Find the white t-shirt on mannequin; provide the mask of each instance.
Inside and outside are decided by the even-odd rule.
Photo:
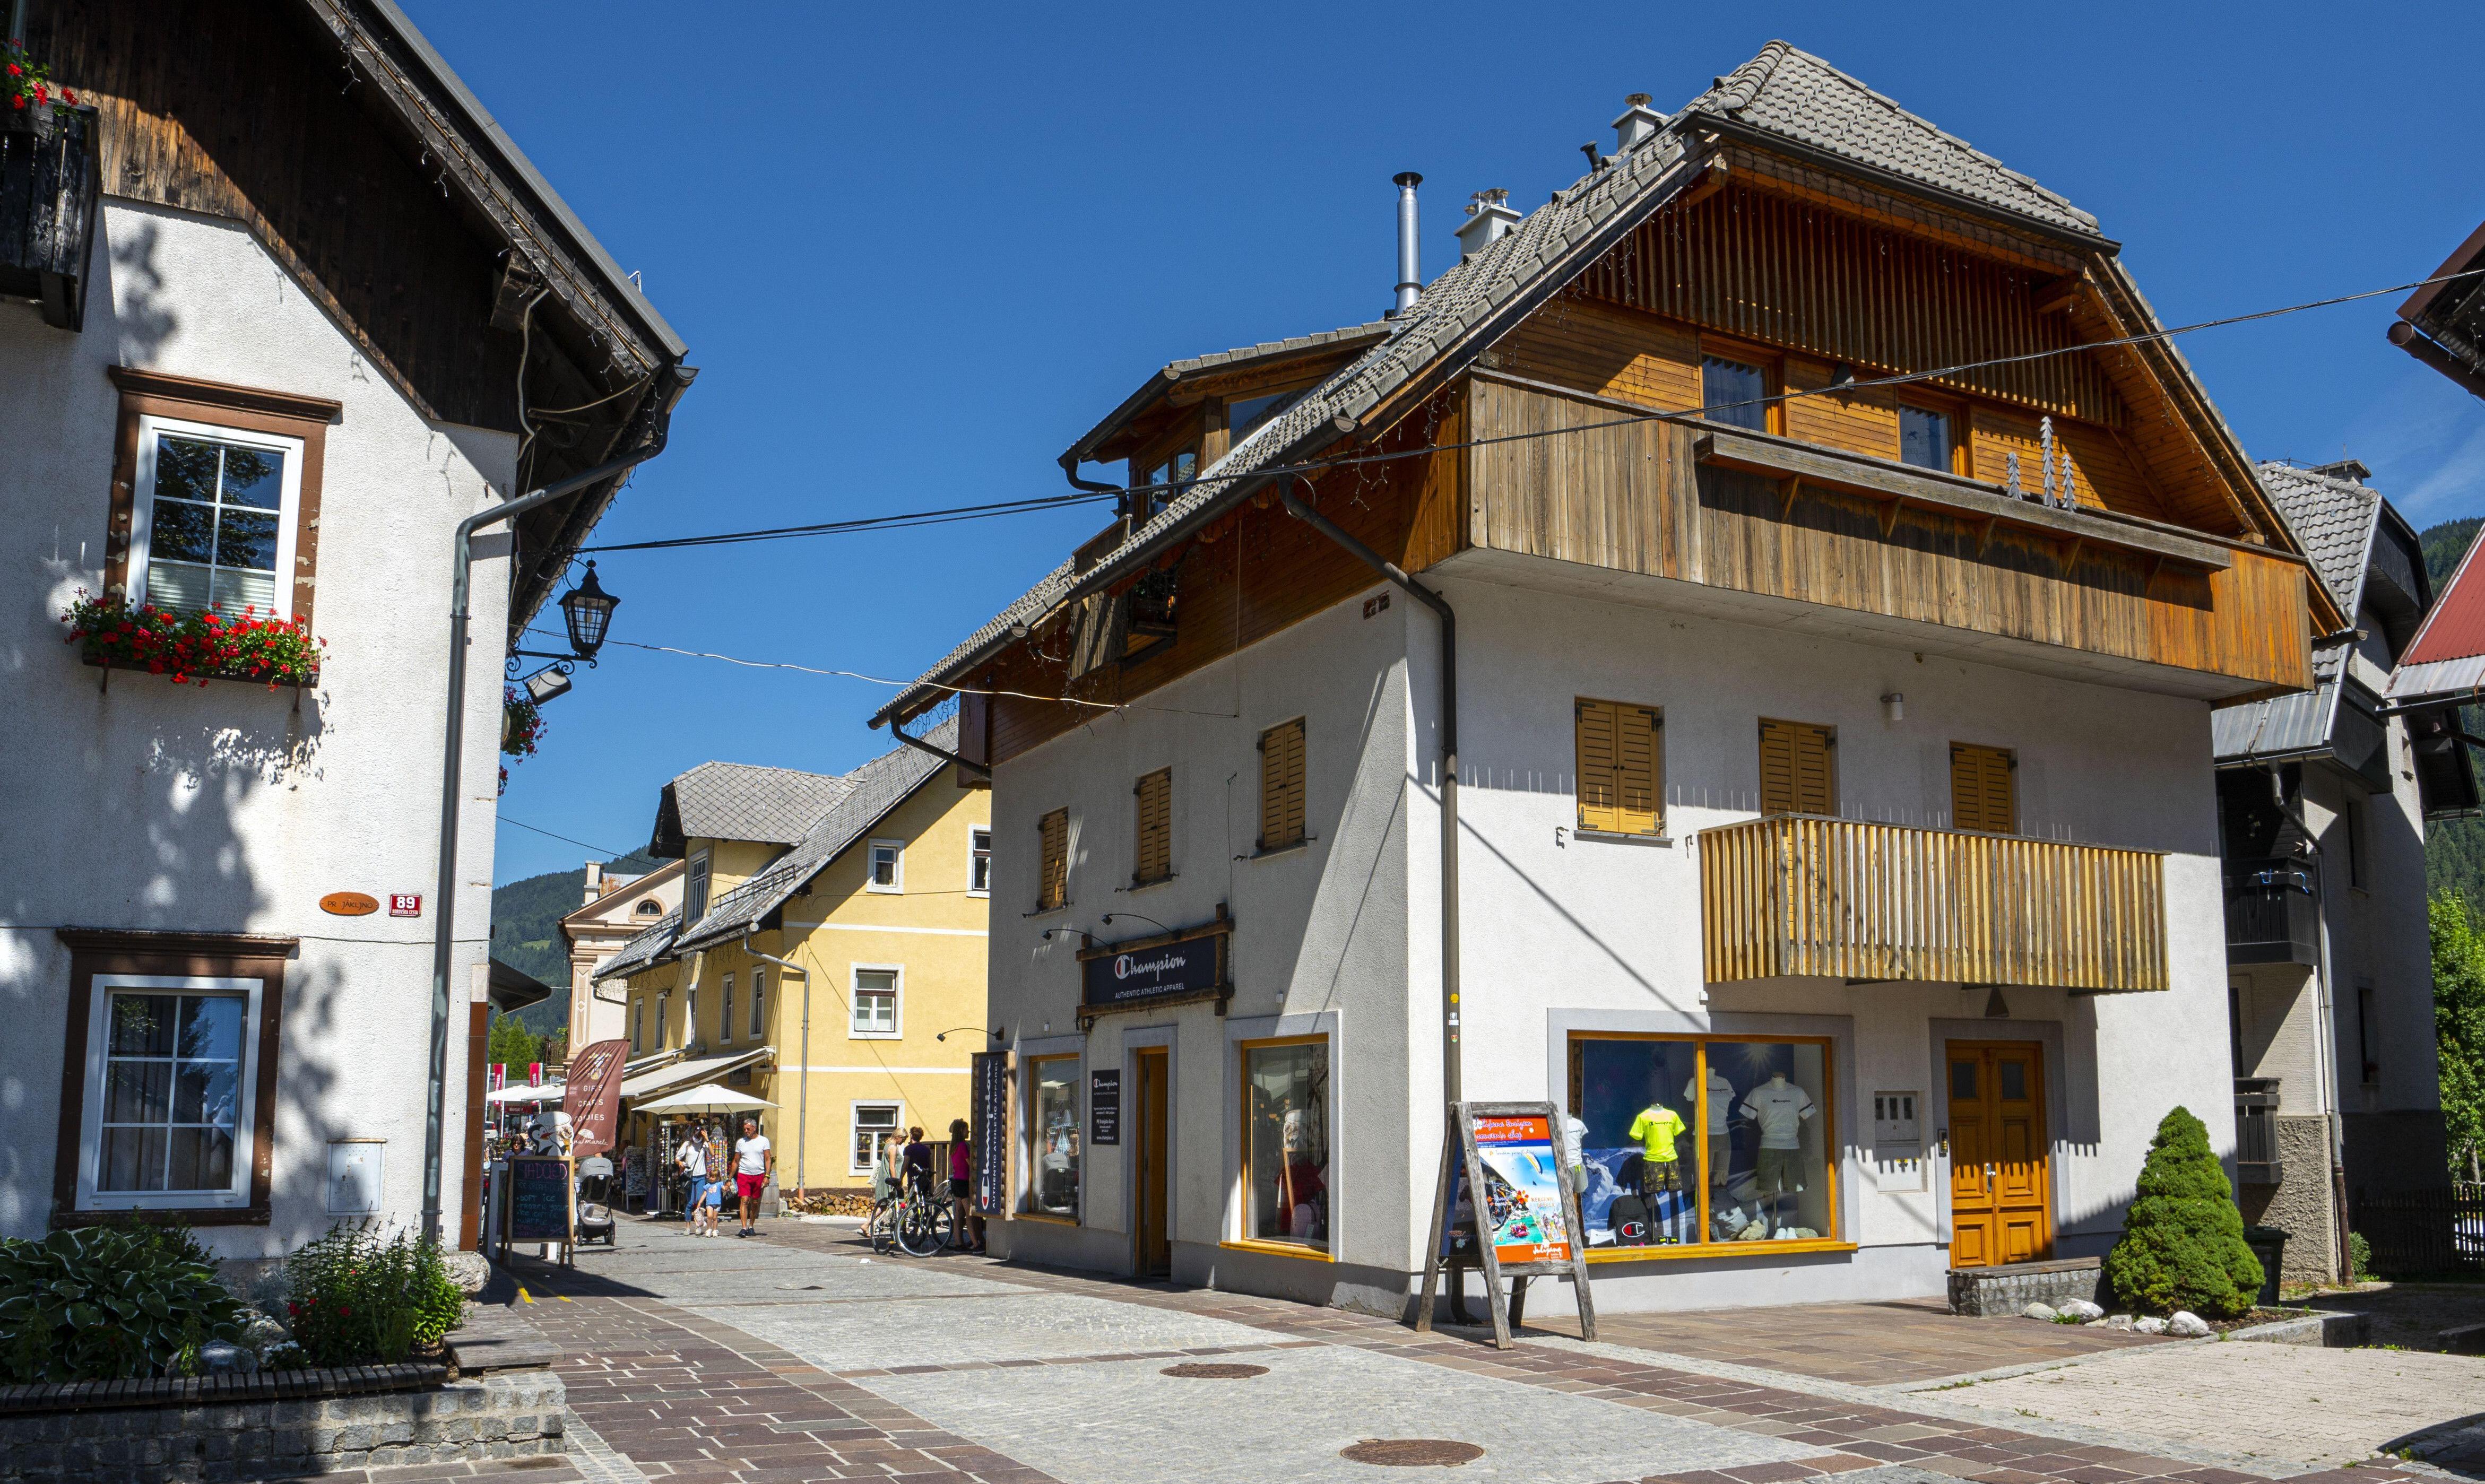
[[[1747,1093],[1738,1110],[1758,1122],[1761,1133],[1761,1149],[1795,1149],[1801,1147],[1801,1122],[1815,1115],[1816,1109],[1812,1099],[1804,1090],[1788,1082],[1781,1072]]]

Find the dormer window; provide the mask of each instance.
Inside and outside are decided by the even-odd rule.
[[[654,897],[641,900],[633,909],[638,917],[651,919],[662,917],[664,909],[660,901]]]
[[[709,890],[709,857],[702,853],[691,861],[685,873],[685,889],[682,912],[684,926],[696,923],[703,916],[707,905]]]
[[[1181,492],[1176,486],[1195,478],[1198,467],[1198,453],[1193,447],[1177,450],[1143,472],[1137,463],[1133,461],[1132,488],[1144,492],[1133,501],[1141,520],[1161,509]]]
[[[1240,443],[1261,427],[1279,417],[1303,394],[1302,389],[1234,401],[1227,405],[1227,414],[1230,436],[1229,447]]]

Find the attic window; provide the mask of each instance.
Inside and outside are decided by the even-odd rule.
[[[1299,390],[1229,402],[1227,409],[1231,444],[1238,445],[1258,429],[1280,416],[1304,393]]]
[[[655,918],[663,915],[664,909],[660,901],[654,898],[641,900],[634,907],[634,911],[637,916],[646,918]]]
[[[1181,491],[1171,488],[1196,477],[1198,457],[1195,449],[1185,448],[1177,451],[1142,474],[1137,465],[1133,463],[1132,487],[1147,489],[1141,502],[1142,518],[1166,504]]]

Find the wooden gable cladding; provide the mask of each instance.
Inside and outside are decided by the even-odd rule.
[[[1757,340],[1884,371],[1921,371],[2075,347],[2082,340],[2062,315],[2039,309],[2049,277],[1773,192],[1729,183],[1660,210],[1580,277],[1578,290],[1588,296]],[[2122,398],[2091,356],[2063,354],[1961,371],[1936,384],[2113,428],[2123,421]]]
[[[1627,418],[1627,405],[1478,371],[1468,380],[1468,546],[1802,604],[2200,673],[2195,693],[2223,697],[2310,685],[2307,570],[2299,559],[2244,547],[2213,547],[2148,527],[2002,501],[1955,478],[1926,481],[1920,500],[1700,463],[1698,447],[1708,429],[1697,420]],[[1919,475],[1883,465],[1894,490]],[[2198,557],[2214,556],[2229,565],[2207,571]]]

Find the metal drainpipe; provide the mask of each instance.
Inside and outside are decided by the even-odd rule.
[[[989,767],[971,762],[956,753],[942,749],[921,739],[905,733],[903,721],[892,718],[888,722],[893,738],[901,743],[958,767],[988,781],[993,777]],[[875,720],[866,724],[876,728],[881,722]]]
[[[1308,482],[1299,473],[1277,486],[1284,508],[1434,612],[1440,624],[1442,677],[1438,722],[1443,755],[1441,780],[1441,867],[1443,1076],[1447,1105],[1462,1100],[1458,813],[1459,764],[1458,760],[1455,615],[1447,602],[1308,505],[1295,492],[1294,485]]]
[[[446,732],[441,798],[424,1156],[423,1228],[425,1236],[437,1241],[441,1232],[446,1062],[451,1008],[450,981],[453,955],[462,757],[472,562],[471,538],[476,530],[504,522],[590,485],[623,473],[662,453],[669,439],[669,418],[657,416],[649,442],[637,451],[463,519],[454,530]]]
[[[2336,1041],[2332,990],[2332,960],[2326,854],[2301,812],[2287,804],[2280,766],[2272,763],[2268,768],[2275,804],[2297,827],[2315,862],[2317,949],[2316,983],[2316,1088],[2323,1101],[2333,1199],[2333,1235],[2336,1276],[2343,1282],[2352,1267],[2348,1244],[2350,1230],[2343,1166],[2343,1141],[2336,1065]]]
[[[781,958],[759,952],[752,944],[754,926],[747,927],[742,945],[745,953],[754,959],[778,966],[783,971],[801,976],[804,985],[800,1053],[802,1069],[798,1093],[797,1165],[797,1194],[807,1189],[806,1171],[807,1094],[809,1078],[807,1048],[811,974],[807,968]]]

